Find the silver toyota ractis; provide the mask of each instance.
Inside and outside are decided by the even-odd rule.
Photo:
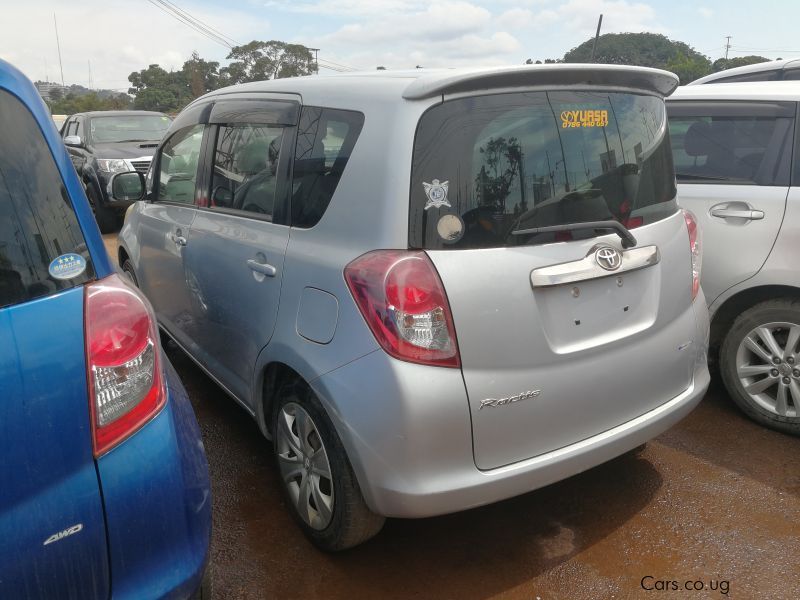
[[[700,233],[693,215],[678,208],[664,99],[677,86],[677,77],[664,71],[618,66],[557,65],[486,69],[371,73],[265,81],[219,90],[196,100],[175,119],[146,178],[136,173],[118,174],[110,185],[116,197],[140,199],[129,212],[120,236],[119,264],[151,299],[162,328],[254,418],[272,444],[291,510],[306,534],[321,548],[335,551],[359,544],[379,532],[385,517],[423,517],[463,510],[521,494],[588,469],[639,446],[687,415],[707,389],[708,310],[700,288]]]

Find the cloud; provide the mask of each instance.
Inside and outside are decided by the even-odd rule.
[[[629,2],[625,0],[570,0],[555,9],[560,18],[560,22],[568,29],[594,33],[599,15],[603,14],[603,19],[601,33],[636,32],[648,31],[653,32],[660,32],[664,30],[656,21],[656,14],[654,9],[648,4],[641,2]]]
[[[533,24],[535,16],[531,10],[520,8],[512,8],[499,15],[496,19],[497,24],[501,27],[509,29],[523,29],[528,27]]]
[[[421,64],[428,67],[483,63],[492,64],[508,62],[507,56],[520,50],[521,44],[510,32],[495,30],[492,14],[486,8],[461,0],[444,0],[431,3],[421,8],[392,17],[368,18],[345,24],[333,33],[323,36],[319,41],[320,46],[342,57],[339,62],[370,67],[378,64],[391,68],[406,68]]]
[[[710,18],[714,15],[714,11],[706,7],[699,7],[697,10],[699,14],[705,18]]]
[[[29,2],[3,4],[3,23],[18,23],[20,27],[5,27],[0,38],[0,56],[5,56],[31,79],[61,80],[52,14],[57,16],[65,83],[89,84],[89,60],[95,87],[127,91],[129,73],[146,68],[150,64],[156,63],[167,69],[179,68],[195,49],[207,60],[225,61],[228,49],[210,40],[146,2],[131,3],[124,0],[85,0],[70,4],[68,10],[62,0],[33,0]],[[244,43],[254,39],[268,39],[271,24],[264,17],[226,6],[193,5],[191,1],[185,0],[178,5],[204,22]]]

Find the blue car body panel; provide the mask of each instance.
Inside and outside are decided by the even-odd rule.
[[[163,409],[131,437],[98,459],[93,456],[84,341],[84,293],[82,285],[47,296],[0,308],[0,598],[187,598],[199,587],[207,561],[211,526],[210,482],[200,432],[186,393],[168,360],[162,354],[168,398]],[[39,128],[30,135],[43,136],[55,162],[80,227],[96,278],[100,279],[114,272],[83,189],[48,111],[32,84],[18,71],[0,59],[0,90],[15,96],[29,110]]]
[[[97,461],[105,501],[111,557],[111,569],[114,574],[113,596],[117,599],[129,599],[169,597],[184,598],[199,585],[204,570],[210,535],[211,503],[207,466],[198,426],[189,400],[170,363],[164,359],[169,393],[168,405],[144,428]]]

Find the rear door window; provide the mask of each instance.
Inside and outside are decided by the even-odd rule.
[[[327,209],[348,162],[349,158],[362,129],[364,117],[360,112],[305,106],[302,111],[298,127],[293,174],[291,209],[293,227],[310,228],[317,224]]]
[[[60,174],[37,123],[22,103],[7,92],[0,90],[0,170],[0,307],[20,303],[83,284],[94,277],[93,267],[76,216]],[[66,268],[64,260],[76,266]],[[85,263],[81,271],[81,260]]]
[[[489,95],[448,101],[429,110],[420,120],[415,140],[412,171],[409,242],[412,247],[433,249],[456,248],[491,248],[583,238],[595,235],[590,231],[579,231],[517,235],[520,230],[615,219],[630,228],[647,224],[674,214],[677,209],[672,161],[663,100],[656,97],[626,93],[556,91]]]
[[[685,183],[715,183],[775,186],[788,186],[791,153],[790,148],[794,119],[789,116],[770,116],[764,113],[772,112],[771,107],[741,105],[739,111],[733,103],[693,103],[684,107],[678,101],[670,105],[669,123],[677,181]],[[778,111],[793,114],[793,108],[775,107]]]
[[[278,189],[277,183],[279,177],[278,168],[285,128],[280,126],[252,124],[239,124],[219,127],[215,148],[211,187],[210,209],[240,210],[272,221]]]

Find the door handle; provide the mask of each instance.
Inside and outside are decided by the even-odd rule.
[[[760,210],[746,210],[727,208],[712,208],[710,212],[712,216],[722,218],[739,218],[751,220],[760,220],[764,218],[765,213]]]
[[[265,263],[261,263],[253,259],[247,259],[247,265],[251,270],[269,277],[275,277],[277,273],[277,269],[272,265]]]
[[[173,234],[172,233],[171,238],[174,243],[179,246],[186,246],[187,242],[186,238],[180,235]]]

